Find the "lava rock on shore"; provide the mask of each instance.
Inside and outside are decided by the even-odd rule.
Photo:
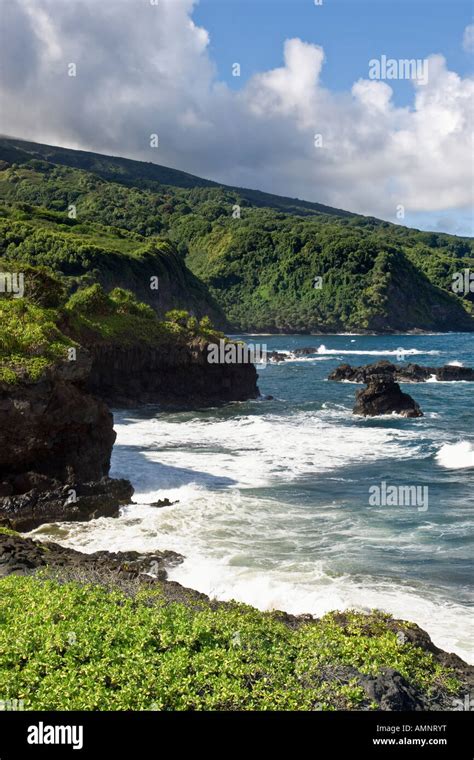
[[[74,481],[96,481],[108,474],[112,447],[116,437],[113,427],[113,416],[104,402],[86,391],[84,385],[90,370],[90,361],[64,364],[71,376],[65,378],[63,366],[52,368],[38,381],[21,381],[13,385],[0,384],[0,495],[11,495],[22,491],[15,484],[17,477],[32,472],[66,483]]]
[[[118,517],[120,506],[130,504],[134,489],[128,480],[104,477],[99,481],[83,483],[58,484],[53,490],[34,488],[24,493],[0,498],[0,524],[18,531],[27,532],[45,523],[85,521],[102,517]]]
[[[167,578],[166,568],[180,564],[184,558],[173,551],[161,551],[150,553],[139,553],[134,551],[118,552],[99,551],[91,554],[87,554],[50,542],[39,542],[26,537],[0,533],[0,578],[10,575],[28,575],[38,570],[48,568],[53,571],[60,571],[64,580],[69,578],[81,580],[82,573],[85,580],[95,575],[97,582],[106,581],[108,585],[112,579],[128,580],[138,578],[144,582],[151,582],[155,579],[163,581]]]

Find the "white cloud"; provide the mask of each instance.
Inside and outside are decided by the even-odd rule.
[[[474,52],[474,24],[471,24],[465,27],[463,38],[463,47],[466,52]]]
[[[466,209],[472,200],[471,137],[471,103],[474,92],[474,81],[447,70],[443,56],[429,58],[429,83],[414,86],[412,108],[394,106],[391,87],[383,81],[359,80],[348,93],[331,93],[319,82],[325,56],[322,47],[294,39],[284,42],[284,66],[257,74],[238,92],[219,82],[209,52],[209,34],[192,22],[193,0],[161,0],[157,7],[144,0],[77,0],[73,4],[57,0],[9,0],[2,39],[7,41],[0,52],[0,107],[3,114],[2,132],[31,139],[150,160],[221,181],[304,198],[363,213],[394,219],[398,204],[404,204],[408,214]],[[158,151],[149,148],[149,136],[158,132],[161,142]],[[77,64],[77,78],[67,77],[67,63]],[[314,134],[322,134],[323,147],[315,147]],[[19,42],[24,55],[18,57]]]

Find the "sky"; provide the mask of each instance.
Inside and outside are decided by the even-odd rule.
[[[459,0],[223,0],[0,0],[0,133],[37,141],[151,161],[222,182],[310,200],[420,228],[472,236],[473,165],[472,160],[474,25],[471,2]],[[418,68],[408,73],[399,61],[412,58]]]

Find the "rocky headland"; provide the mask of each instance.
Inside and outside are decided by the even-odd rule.
[[[207,361],[208,345],[223,338],[206,317],[200,322],[185,312],[170,312],[166,320],[160,322],[150,306],[137,302],[133,295],[119,289],[108,295],[98,284],[79,292],[67,300],[62,283],[46,270],[26,267],[27,291],[23,300],[3,299],[0,308],[3,326],[0,350],[0,524],[25,531],[47,522],[86,520],[102,516],[116,517],[122,504],[130,503],[133,489],[129,482],[108,478],[112,449],[116,436],[109,404],[119,407],[134,407],[145,403],[182,408],[215,405],[231,401],[241,401],[259,396],[256,369],[250,362],[239,364],[212,364]]]

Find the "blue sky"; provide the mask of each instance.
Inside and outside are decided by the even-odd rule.
[[[473,21],[473,3],[469,0],[360,0],[323,0],[322,5],[315,5],[314,0],[200,0],[192,17],[210,33],[210,55],[216,66],[218,77],[236,90],[244,86],[246,81],[259,72],[281,66],[284,39],[295,37],[320,45],[324,48],[325,62],[320,80],[323,87],[335,92],[349,91],[356,80],[367,77],[368,60],[382,56],[398,59],[422,59],[439,52],[446,58],[448,68],[463,76],[473,75],[473,56],[462,45],[464,29]],[[456,230],[463,234],[473,234],[473,216],[470,210],[456,211],[435,217],[430,213],[406,213],[403,223],[425,229]],[[410,82],[399,80],[390,82],[393,92],[393,103],[398,106],[412,107],[413,88]],[[241,64],[241,77],[232,77],[232,65],[235,61]]]
[[[348,91],[357,79],[367,77],[368,61],[383,54],[395,58],[425,58],[434,53],[442,53],[447,60],[448,67],[462,75],[472,72],[472,56],[462,48],[463,29],[473,21],[473,3],[468,0],[323,0],[323,6],[315,6],[313,0],[200,0],[193,14],[194,20],[210,32],[210,54],[217,67],[218,77],[234,88],[242,87],[247,79],[256,73],[281,66],[284,39],[297,37],[323,46],[326,58],[321,79],[322,85],[334,91]],[[394,102],[398,105],[408,105],[412,99],[412,86],[406,81],[390,83],[394,90]],[[232,77],[231,66],[236,61],[241,64],[241,78]]]

